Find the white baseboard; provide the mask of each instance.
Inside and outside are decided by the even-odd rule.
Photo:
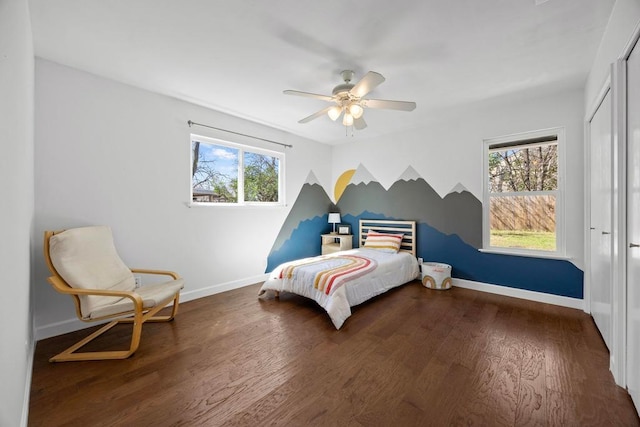
[[[560,296],[479,282],[471,281],[463,279],[453,278],[453,286],[524,299],[582,310],[585,302],[581,299]],[[189,291],[181,292],[180,302],[186,302],[209,296],[261,282],[268,278],[268,273],[235,281],[229,282]],[[45,325],[36,328],[36,341],[83,329],[92,326],[98,325],[99,322],[85,323],[76,318],[66,320]]]
[[[235,281],[229,282],[195,290],[181,292],[180,297],[180,302],[186,302],[220,293],[262,282],[268,279],[269,274],[264,274]]]
[[[220,284],[194,290],[181,292],[180,297],[180,302],[186,302],[209,296],[261,282],[268,278],[268,274],[264,274],[235,281]],[[36,328],[35,335],[36,341],[60,335],[105,323],[109,321],[86,323],[74,317],[69,319],[40,326]]]
[[[453,286],[512,297],[572,308],[584,310],[584,300],[575,298],[567,297],[532,291],[478,282],[457,278],[453,278],[452,281]]]

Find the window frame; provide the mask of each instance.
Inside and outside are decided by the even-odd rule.
[[[244,206],[263,207],[286,206],[284,186],[285,174],[285,153],[239,143],[217,138],[191,133],[189,141],[189,168],[190,176],[192,176],[193,158],[193,141],[197,140],[202,143],[230,148],[238,151],[238,187],[237,202],[203,202],[193,201],[193,182],[191,177],[189,180],[189,206],[199,207],[220,206]],[[265,202],[245,201],[244,182],[245,173],[244,166],[244,154],[247,152],[266,156],[278,158],[278,202]]]
[[[482,169],[483,177],[483,210],[482,227],[483,247],[480,251],[485,252],[546,258],[553,258],[566,259],[565,226],[565,190],[564,186],[566,139],[564,127],[551,128],[485,139],[483,141]],[[498,194],[502,197],[508,196],[555,195],[556,199],[555,211],[556,239],[556,251],[551,251],[532,249],[499,247],[490,245],[490,206],[491,198],[493,194]],[[557,189],[549,191],[534,191],[501,193],[489,193],[489,154],[491,146],[499,144],[509,144],[525,146],[522,141],[553,136],[557,138]]]

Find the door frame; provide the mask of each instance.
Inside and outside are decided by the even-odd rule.
[[[619,254],[617,263],[619,286],[614,287],[619,291],[613,295],[617,310],[612,321],[619,329],[617,333],[621,351],[618,363],[612,371],[616,383],[626,388],[627,384],[627,362],[626,358],[627,352],[627,256],[628,252],[627,225],[627,162],[628,146],[627,123],[627,60],[636,47],[640,48],[640,22],[639,22],[617,61],[612,64],[612,68],[614,75],[614,118],[613,125],[614,147],[618,149],[616,157],[619,164],[618,173],[615,177],[618,181],[616,195],[619,211],[616,217],[618,235],[617,242],[614,235],[615,250]]]
[[[591,233],[590,226],[591,212],[590,173],[591,151],[591,123],[607,94],[611,94],[611,136],[612,140],[611,167],[612,172],[611,181],[613,193],[611,199],[612,240],[611,247],[611,271],[609,279],[611,284],[611,304],[610,361],[609,368],[617,384],[623,387],[626,382],[625,370],[626,364],[626,300],[625,296],[626,254],[624,247],[626,240],[626,149],[625,133],[626,119],[621,123],[621,112],[625,113],[624,80],[621,74],[621,64],[616,61],[612,66],[592,106],[585,117],[584,190],[585,194],[584,231],[585,266],[584,277],[584,311],[591,314],[592,310],[591,304],[592,284],[590,273],[591,257]]]
[[[612,206],[612,240],[613,257],[612,264],[612,316],[611,320],[612,332],[612,350],[610,356],[610,369],[616,383],[622,387],[626,387],[626,290],[627,262],[626,235],[627,203],[626,186],[627,172],[626,103],[626,66],[620,59],[611,65],[612,81],[612,137],[613,151],[612,155],[613,169],[612,181],[613,185]]]
[[[597,96],[595,101],[585,116],[584,133],[585,140],[584,157],[584,192],[585,198],[584,221],[585,226],[584,235],[584,257],[585,263],[583,296],[584,300],[584,307],[583,309],[586,313],[591,314],[591,279],[588,267],[591,262],[591,235],[590,231],[591,213],[591,194],[590,190],[591,180],[590,164],[591,160],[591,123],[595,115],[599,109],[606,96],[611,90],[611,74],[608,74]]]

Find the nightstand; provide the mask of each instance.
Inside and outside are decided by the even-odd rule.
[[[345,235],[337,234],[322,234],[321,237],[321,254],[324,255],[336,252],[341,251],[352,249],[352,234]]]

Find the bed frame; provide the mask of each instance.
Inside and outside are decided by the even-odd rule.
[[[416,254],[416,222],[409,220],[372,220],[360,219],[359,224],[359,246],[364,247],[364,242],[369,231],[372,231],[384,233],[403,233],[403,238],[400,251],[411,253],[415,258]]]

